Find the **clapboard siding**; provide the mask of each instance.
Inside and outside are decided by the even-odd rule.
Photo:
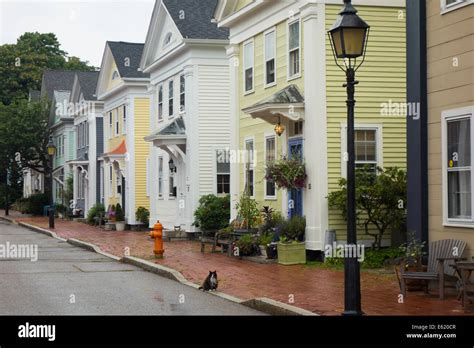
[[[215,193],[216,172],[215,168],[216,154],[216,150],[230,148],[230,99],[229,68],[226,66],[199,66],[198,72],[199,80],[198,102],[199,124],[199,171],[200,195]]]
[[[150,203],[147,194],[147,158],[149,157],[150,149],[150,144],[143,139],[149,134],[150,112],[150,102],[148,98],[135,98],[134,103],[134,116],[135,132],[134,136],[135,158],[135,208],[141,207],[150,208]]]
[[[357,73],[357,78],[360,82],[356,89],[356,124],[374,124],[382,126],[383,140],[383,167],[406,167],[406,116],[381,116],[381,104],[389,102],[406,102],[406,41],[405,16],[404,9],[395,7],[357,6],[360,16],[371,25],[366,61]],[[335,64],[329,40],[326,40],[327,71],[327,98],[328,132],[328,162],[329,192],[333,191],[338,189],[338,182],[341,177],[341,125],[347,123],[346,114],[346,91],[342,86],[344,82],[344,74]],[[337,231],[338,239],[344,240],[346,236],[346,224],[337,211],[330,211],[329,218],[329,227]],[[341,5],[326,5],[326,28],[330,28],[336,19],[337,13],[341,10]],[[366,236],[359,230],[359,239],[370,240],[371,236]]]

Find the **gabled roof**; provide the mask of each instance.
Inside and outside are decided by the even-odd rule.
[[[51,101],[54,96],[54,91],[71,91],[74,81],[76,71],[68,70],[45,70],[43,74],[41,96],[46,97]]]
[[[162,0],[182,36],[186,39],[218,39],[227,40],[229,37],[229,30],[226,28],[219,28],[216,23],[212,22],[217,4],[219,0]]]
[[[86,101],[93,101],[97,100],[96,91],[99,76],[100,72],[98,71],[93,71],[91,72],[77,72],[77,76],[81,91]]]
[[[107,44],[111,51],[119,71],[121,78],[148,78],[150,74],[145,74],[138,70],[144,46],[144,44],[140,43],[118,42],[108,41]]]

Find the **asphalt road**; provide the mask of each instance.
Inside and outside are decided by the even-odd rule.
[[[38,245],[38,260],[32,263],[30,259],[4,258],[0,253],[0,315],[262,315],[262,313],[226,300],[183,285],[177,282],[144,271],[136,267],[118,262],[98,254],[73,246],[69,244],[0,220],[0,251],[10,244],[10,248],[20,245]]]

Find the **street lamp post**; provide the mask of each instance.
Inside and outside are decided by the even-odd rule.
[[[357,245],[356,204],[355,161],[354,125],[355,87],[358,83],[355,79],[356,72],[364,62],[370,28],[368,24],[357,15],[357,11],[352,5],[350,0],[344,0],[344,7],[335,23],[328,33],[336,63],[346,74],[346,83],[343,87],[347,89],[347,153],[348,157],[347,166],[347,244],[353,246]],[[360,285],[360,267],[357,255],[345,257],[345,305],[344,316],[357,316],[362,315]]]
[[[52,136],[50,136],[49,141],[47,145],[47,152],[49,157],[50,163],[50,174],[50,206],[48,211],[49,219],[49,228],[54,229],[55,227],[55,220],[54,222],[55,216],[54,202],[53,189],[53,159],[56,153],[56,147],[53,140]]]

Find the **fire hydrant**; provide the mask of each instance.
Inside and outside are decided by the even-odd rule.
[[[154,247],[154,253],[156,258],[163,258],[164,251],[163,244],[163,225],[159,222],[161,221],[157,221],[152,230],[150,233],[150,237],[154,239],[155,240]]]

